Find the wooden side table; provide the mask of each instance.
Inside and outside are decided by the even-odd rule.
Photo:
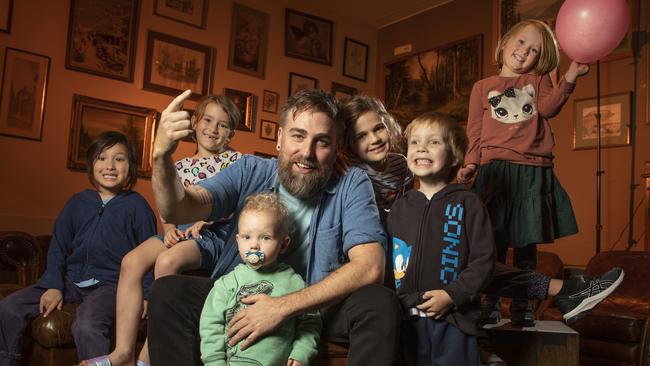
[[[499,324],[484,327],[497,354],[505,361],[508,366],[554,366],[558,365],[569,366],[579,366],[579,335],[576,331],[559,321],[547,321],[537,320],[534,327],[521,328],[512,326],[509,319],[502,319]]]

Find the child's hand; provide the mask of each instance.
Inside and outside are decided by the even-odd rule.
[[[457,174],[457,181],[462,184],[466,184],[469,183],[474,176],[477,170],[477,168],[475,164],[470,164],[460,169],[459,170]]]
[[[587,64],[578,63],[573,60],[564,77],[567,82],[574,83],[578,77],[582,76],[588,73],[589,69],[589,65]]]
[[[45,318],[56,308],[61,311],[63,304],[62,292],[57,289],[47,289],[42,295],[40,299],[39,307],[39,311]]]
[[[302,366],[302,363],[299,361],[292,359],[288,359],[287,365],[285,366]]]
[[[191,237],[195,239],[199,238],[200,234],[200,232],[204,227],[213,224],[210,222],[203,221],[199,221],[195,223],[190,227],[185,230],[184,235],[185,238],[189,238]]]
[[[423,296],[424,302],[416,306],[420,310],[426,313],[426,317],[432,317],[435,319],[440,319],[450,310],[453,305],[453,301],[447,292],[443,290],[432,290],[426,292]]]
[[[166,232],[164,238],[164,245],[168,248],[170,248],[176,244],[180,241],[185,238],[185,234],[177,228],[175,227]]]

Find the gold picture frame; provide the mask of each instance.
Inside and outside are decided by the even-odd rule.
[[[239,108],[241,115],[241,120],[238,126],[236,126],[236,130],[239,130],[249,132],[253,132],[255,129],[254,123],[255,119],[255,96],[251,93],[224,87],[224,95],[231,99],[231,101]]]
[[[154,136],[157,126],[157,113],[155,109],[146,108],[93,98],[86,96],[75,94],[73,98],[72,117],[69,142],[67,167],[72,170],[86,170],[86,154],[91,142],[96,136],[105,131],[117,131],[126,135],[135,145],[138,156],[138,175],[142,177],[151,177],[152,163],[152,153]]]

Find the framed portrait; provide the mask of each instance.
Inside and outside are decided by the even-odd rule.
[[[190,98],[195,100],[211,92],[215,53],[213,48],[153,31],[149,31],[148,36],[143,89],[176,96],[187,89],[193,90]]]
[[[231,34],[228,65],[228,69],[263,79],[265,78],[265,68],[268,39],[269,21],[269,15],[265,13],[245,6],[237,3],[233,3],[233,10],[231,26]]]
[[[2,82],[2,88],[0,92],[0,134],[3,135],[40,141],[42,137],[42,132],[50,62],[50,57],[8,47],[5,49],[4,68]]]
[[[629,145],[629,135],[630,113],[631,93],[627,92],[626,93],[614,94],[601,97],[600,106],[600,111],[601,119],[600,124],[601,147],[613,147]],[[598,130],[596,116],[597,113],[596,98],[574,100],[574,150],[597,148]]]
[[[385,64],[384,69],[385,81],[385,104],[388,110],[400,124],[404,127],[417,116],[428,111],[436,111],[448,115],[460,123],[465,124],[467,120],[469,100],[473,84],[481,78],[482,72],[482,35],[477,35],[459,41],[409,55]]]
[[[327,65],[332,65],[333,22],[332,21],[287,8],[285,14],[285,55]]]
[[[523,1],[501,0],[493,0],[495,12],[496,24],[493,34],[493,44],[492,50],[496,49],[497,43],[508,30],[517,23],[524,20],[533,19],[541,20],[548,24],[551,29],[555,30],[556,16],[565,0],[527,0]],[[629,0],[627,1],[631,17],[626,35],[619,45],[608,55],[599,61],[605,62],[628,57],[632,57],[632,38],[633,32],[636,28],[636,19],[634,10],[636,2],[635,0]],[[491,61],[496,64],[494,60]]]
[[[275,155],[267,153],[255,151],[254,154],[256,156],[258,156],[266,159],[277,158],[277,155]]]
[[[250,132],[254,131],[255,109],[255,96],[251,93],[228,88],[224,88],[224,95],[230,98],[240,111],[241,115],[241,121],[235,129]]]
[[[157,125],[156,110],[103,100],[75,94],[73,100],[72,118],[68,152],[68,168],[74,170],[86,170],[86,153],[93,139],[105,131],[117,131],[123,133],[134,143],[137,150],[139,164],[138,169],[138,175],[144,177],[151,177],[153,140]]]
[[[367,78],[368,49],[368,45],[359,42],[346,37],[345,39],[343,69],[343,75],[352,78],[365,82]]]
[[[279,93],[267,90],[264,90],[263,93],[262,110],[265,112],[274,113],[278,113],[279,97]]]
[[[332,81],[332,94],[342,103],[347,102],[353,96],[358,93],[358,90],[350,86],[345,85]]]
[[[278,136],[277,137],[278,127],[278,123],[272,121],[266,120],[261,120],[260,137],[262,139],[273,141],[276,141]]]
[[[13,8],[13,0],[0,0],[0,32],[5,33],[10,33],[11,31],[12,12]]]
[[[319,85],[318,79],[314,78],[304,75],[296,73],[290,72],[289,75],[289,91],[288,95],[291,96],[296,92],[303,89],[317,89]]]
[[[205,29],[206,25],[208,10],[208,6],[209,0],[154,0],[154,14],[163,17],[199,28]]]
[[[136,0],[71,0],[68,33],[65,67],[69,69],[129,82],[133,81],[140,1]]]

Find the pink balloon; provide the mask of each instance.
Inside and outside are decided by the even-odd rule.
[[[582,63],[592,63],[604,57],[617,47],[627,32],[629,19],[628,8],[626,0],[566,0],[559,10],[556,22],[556,35],[561,48],[572,60]]]

